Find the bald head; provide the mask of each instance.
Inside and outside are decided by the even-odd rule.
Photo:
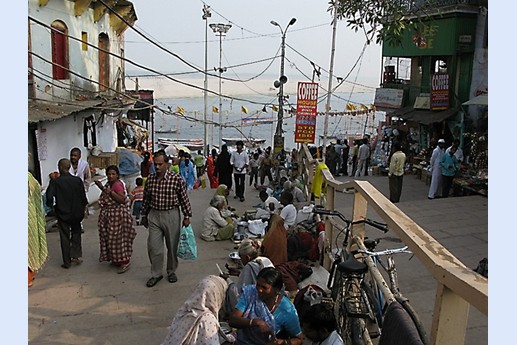
[[[71,164],[70,160],[66,158],[63,158],[59,160],[58,165],[58,169],[60,173],[68,173],[70,168],[71,168]]]

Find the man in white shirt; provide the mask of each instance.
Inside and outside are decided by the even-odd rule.
[[[83,182],[85,193],[87,194],[92,181],[91,171],[90,170],[89,163],[85,160],[81,160],[81,150],[77,147],[73,147],[70,152],[70,158],[71,166],[69,172],[71,175],[79,177]],[[88,205],[86,205],[85,210],[85,219],[88,215]],[[81,221],[81,233],[84,233],[84,227]]]
[[[366,164],[367,160],[369,157],[370,153],[370,149],[367,143],[368,139],[364,138],[358,150],[358,164],[355,175],[355,179],[361,176],[365,176],[366,170]]]
[[[244,195],[245,189],[245,179],[246,173],[249,163],[249,157],[247,153],[243,150],[244,146],[244,142],[239,140],[236,144],[238,150],[232,152],[230,158],[230,163],[233,167],[233,171],[235,184],[235,198],[239,198],[241,202],[245,201]]]
[[[295,224],[296,219],[297,215],[297,211],[293,203],[293,195],[288,191],[283,191],[280,197],[280,203],[284,206],[279,214],[284,221],[284,225],[287,230],[290,226]]]

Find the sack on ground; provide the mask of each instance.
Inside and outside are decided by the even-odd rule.
[[[265,234],[265,230],[268,224],[267,222],[263,222],[260,218],[256,220],[252,220],[248,221],[248,231],[252,234],[259,237],[263,237]]]
[[[178,247],[177,257],[186,260],[197,260],[197,247],[192,225],[189,224],[187,227],[183,226],[180,231],[180,237]]]

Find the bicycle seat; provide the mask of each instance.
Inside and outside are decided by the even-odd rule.
[[[366,263],[360,262],[352,255],[348,255],[348,256],[345,261],[342,262],[337,265],[337,270],[340,272],[344,274],[362,274],[368,272],[368,267]]]

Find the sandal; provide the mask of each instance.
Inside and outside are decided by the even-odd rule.
[[[146,284],[147,287],[152,287],[156,285],[163,277],[164,276],[160,276],[158,277],[153,277],[148,280]]]
[[[130,266],[130,263],[128,263],[126,264],[121,266],[118,271],[117,273],[120,274],[124,273],[129,270]]]

